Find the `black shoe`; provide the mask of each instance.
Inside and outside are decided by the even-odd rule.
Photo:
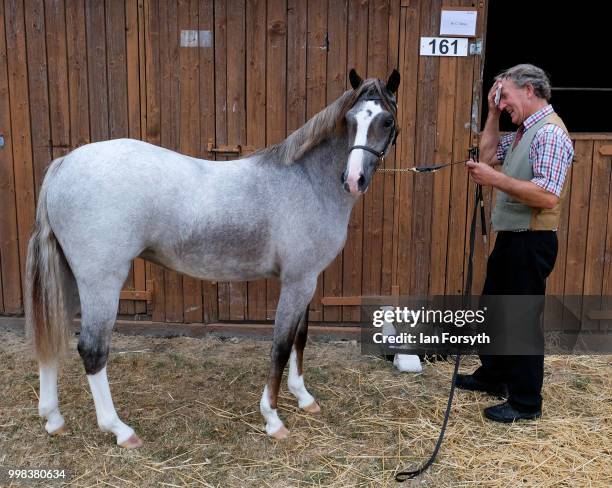
[[[483,382],[479,380],[472,375],[462,374],[458,374],[456,378],[456,387],[464,390],[484,392],[500,398],[507,398],[508,394],[507,388],[505,384],[492,384]]]
[[[541,410],[533,412],[521,412],[512,407],[507,401],[499,405],[489,407],[484,409],[484,415],[490,420],[503,423],[511,423],[520,420],[534,420],[541,417]]]

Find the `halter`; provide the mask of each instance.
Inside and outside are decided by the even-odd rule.
[[[385,157],[389,149],[389,145],[395,145],[398,133],[395,122],[396,117],[394,113],[394,125],[393,130],[390,135],[382,151],[378,151],[370,146],[360,145],[356,145],[352,146],[349,150],[349,154],[355,149],[361,149],[371,153],[377,157],[378,160]],[[384,100],[379,97],[369,97],[359,100],[362,101],[385,101],[392,105],[397,111],[397,104],[392,100]]]

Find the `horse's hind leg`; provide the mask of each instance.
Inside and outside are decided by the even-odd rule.
[[[141,446],[142,442],[135,433],[133,429],[120,420],[115,410],[108,381],[106,368],[110,346],[111,335],[116,316],[120,291],[123,280],[116,277],[84,283],[79,283],[79,290],[81,298],[82,322],[81,331],[78,346],[78,350],[83,361],[95,406],[98,425],[102,431],[114,433],[118,446],[126,448],[136,448]]]
[[[271,363],[267,383],[260,402],[260,410],[266,421],[266,430],[267,434],[277,439],[286,438],[289,432],[278,416],[277,409],[277,399],[283,372],[290,355],[299,323],[304,312],[314,293],[316,285],[316,276],[311,276],[299,281],[283,282],[276,314],[273,344],[271,352]]]
[[[40,392],[38,410],[40,416],[46,419],[45,430],[51,435],[63,434],[67,431],[64,419],[59,410],[58,391],[57,381],[58,379],[58,362],[39,364],[39,370]]]
[[[39,415],[47,420],[45,426],[45,430],[51,435],[59,435],[67,432],[67,430],[64,419],[59,410],[58,389],[58,378],[59,360],[48,362],[39,362],[39,376],[40,390],[38,407]],[[79,301],[76,283],[72,274],[64,277],[64,293],[66,293],[66,308],[67,312],[66,316],[70,322],[67,326],[71,329],[72,321],[78,310]]]
[[[314,398],[305,387],[303,375],[303,352],[307,341],[308,327],[308,318],[309,308],[307,307],[301,318],[296,334],[292,351],[289,360],[288,386],[291,393],[297,398],[299,407],[305,411],[312,414],[320,412],[320,408]]]

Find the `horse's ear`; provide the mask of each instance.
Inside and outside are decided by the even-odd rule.
[[[386,87],[391,93],[395,94],[399,85],[400,81],[400,73],[395,69],[394,69],[389,78],[387,82]]]
[[[349,78],[351,85],[353,89],[357,89],[361,84],[363,80],[362,79],[357,73],[355,69],[351,69],[349,73]]]

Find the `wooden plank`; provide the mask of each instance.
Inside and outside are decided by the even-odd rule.
[[[346,89],[347,72],[346,68],[347,56],[347,42],[348,0],[340,0],[328,3],[327,26],[327,32],[329,47],[327,58],[327,79],[326,84],[327,90],[326,101],[328,105],[341,96]],[[325,297],[338,297],[342,295],[342,265],[343,261],[341,252],[332,263],[328,266],[323,275],[323,293]],[[323,321],[342,321],[342,309],[338,306],[326,306],[323,310]]]
[[[180,152],[195,157],[199,157],[200,145],[199,110],[199,89],[198,85],[199,75],[199,48],[181,47],[179,51],[180,71],[180,117],[179,121],[180,127]],[[184,322],[202,322],[203,317],[202,306],[202,286],[200,281],[191,277],[183,276],[183,304]],[[199,22],[199,6],[197,0],[180,0],[178,6],[179,30],[198,30]]]
[[[574,140],[605,140],[607,141],[612,140],[612,133],[576,133],[570,132],[569,135]]]
[[[289,0],[287,7],[287,62],[287,108],[286,117],[287,133],[291,133],[301,127],[306,121],[306,99],[307,27],[307,2],[296,0]]]
[[[401,130],[397,143],[396,153],[398,157],[395,168],[404,169],[414,166],[415,161],[417,90],[417,67],[419,58],[418,43],[420,32],[420,4],[416,2],[401,10],[400,48],[399,69],[401,76],[401,81],[398,93],[398,114]],[[411,255],[412,251],[412,196],[414,185],[414,175],[410,172],[399,172],[395,179],[395,206],[398,210],[394,216],[394,238],[392,270],[393,281],[399,288],[400,294],[408,294],[410,290],[410,278],[412,271]]]
[[[591,173],[593,157],[593,141],[577,141],[575,145],[575,163],[572,168],[572,185],[570,199],[569,230],[567,249],[567,257],[565,271],[565,295],[579,295],[583,293],[584,286],[585,258],[587,235],[584,231],[584,224],[588,222],[589,212],[589,192],[591,185]]]
[[[126,44],[126,24],[125,5],[119,2],[107,2],[105,10],[107,59],[106,67],[108,79],[109,130],[109,138],[116,138],[126,137],[129,135],[128,108],[127,77]]]
[[[468,120],[471,133],[463,148],[463,156],[459,160],[466,159],[468,155],[467,151],[469,147],[477,146],[480,127],[480,99],[482,91],[483,56],[472,56],[472,66],[470,107],[473,107]],[[489,249],[485,250],[485,246],[481,236],[480,221],[478,218],[476,228],[477,233],[474,248],[474,263],[472,285],[472,294],[478,294],[482,289],[486,272],[487,255]],[[476,187],[473,181],[469,180],[467,194],[467,214],[465,232],[464,269],[467,273],[467,263],[469,256],[469,235],[475,196]],[[484,22],[486,18],[486,2],[480,2],[478,6],[478,13],[476,29],[476,33],[485,33]],[[487,219],[490,223],[490,212],[495,191],[486,186],[483,190]],[[471,2],[467,0],[460,0],[460,6],[472,6]]]
[[[447,170],[434,173],[433,191],[434,197],[433,202],[430,263],[431,261],[429,293],[433,295],[444,295],[446,287],[446,271],[448,244],[449,224],[451,184],[452,172]],[[441,163],[452,161],[453,153],[455,107],[457,68],[457,57],[440,58],[440,64],[437,109],[437,130],[435,140],[435,147],[434,162]]]
[[[245,116],[246,104],[245,97],[246,75],[245,71],[246,57],[246,23],[245,0],[228,0],[227,23],[228,32],[231,32],[231,41],[227,45],[227,104],[228,144],[246,144],[246,121]],[[246,319],[247,303],[247,284],[243,282],[231,282],[229,286],[230,312],[230,320],[242,320]]]
[[[161,142],[161,61],[160,43],[159,8],[158,0],[147,0],[144,5],[145,50],[146,68],[146,128],[145,140],[159,146]],[[146,276],[147,290],[150,290],[151,283],[155,291],[152,305],[146,310],[151,314],[154,321],[165,321],[165,294],[164,271],[161,266],[146,262]]]
[[[48,64],[49,93],[52,155],[54,159],[68,153],[70,149],[70,125],[67,50],[65,9],[64,0],[45,0],[46,38]]]
[[[37,198],[43,178],[45,169],[49,164],[52,158],[51,147],[51,134],[49,116],[49,99],[48,68],[46,56],[47,50],[45,32],[45,8],[42,0],[38,0],[30,2],[25,2],[25,15],[28,74],[29,97],[31,106],[30,117],[32,144],[32,161],[34,168],[34,181]]]
[[[306,81],[306,114],[307,120],[326,107],[326,78],[327,56],[327,0],[308,0],[307,64]],[[323,276],[319,275],[316,289],[310,304],[310,320],[319,321],[323,320],[323,308],[321,301],[323,294]]]
[[[362,297],[358,296],[343,296],[341,297],[327,296],[322,298],[322,304],[326,306],[360,306],[363,301]]]
[[[127,104],[128,108],[128,133],[130,138],[137,139],[143,139],[142,126],[142,120],[143,114],[146,110],[146,98],[142,97],[140,77],[143,76],[142,85],[145,86],[144,71],[144,52],[141,64],[140,39],[141,31],[144,35],[144,26],[139,27],[139,14],[142,10],[143,6],[142,0],[127,0],[125,6],[126,28],[125,36],[126,42]],[[145,264],[144,259],[136,258],[132,264],[133,280],[133,285],[136,290],[145,290],[146,285]],[[134,305],[133,314],[146,314],[146,303],[136,301]]]
[[[198,49],[200,66],[199,79],[200,99],[199,103],[200,111],[200,157],[211,158],[205,150],[208,139],[215,139],[216,112],[215,107],[215,49],[211,47],[202,47]],[[217,321],[219,317],[218,308],[217,283],[203,282],[202,287],[203,317],[205,323]],[[213,33],[215,29],[214,22],[214,11],[213,0],[199,0],[199,29]]]
[[[128,26],[126,16],[126,5],[116,2],[109,2],[105,7],[106,32],[108,91],[109,119],[109,135],[110,139],[129,137],[128,91],[126,39]],[[135,315],[135,302],[127,300],[121,300],[117,312],[122,315]],[[123,286],[123,290],[128,291],[135,290],[133,262]]]
[[[364,208],[364,199],[360,197],[354,207],[349,222],[347,239],[343,254],[343,296],[358,296],[362,294],[362,279]],[[349,0],[348,16],[347,65],[347,72],[353,67],[361,77],[365,77],[367,73],[368,13],[368,3],[356,0]],[[344,321],[360,321],[360,310],[356,307],[345,307],[342,311]]]
[[[89,96],[90,124],[90,134],[92,142],[105,140],[109,138],[108,123],[108,82],[107,77],[105,15],[103,2],[85,2],[86,9],[87,55]]]
[[[566,176],[565,186],[567,193],[562,203],[559,227],[557,231],[558,245],[558,252],[555,267],[547,280],[546,291],[547,295],[563,295],[565,286],[565,277],[568,239],[570,206],[572,182],[572,168],[570,167]]]
[[[259,149],[265,147],[266,81],[266,0],[254,0],[246,3],[246,57],[247,61],[246,68],[246,144]],[[247,307],[247,320],[266,320],[266,280],[248,282],[247,289],[248,302]]]
[[[392,172],[385,172],[379,176],[383,181],[383,214],[381,282],[381,295],[391,295],[397,286],[393,274],[394,239],[395,203],[395,184],[396,174]],[[389,4],[388,28],[387,66],[384,79],[391,73],[392,69],[399,69],[399,59],[400,21],[400,0],[391,0]],[[396,148],[391,146],[388,156],[380,165],[384,168],[395,168],[396,162]]]
[[[287,82],[287,6],[285,0],[268,0],[267,9],[267,46],[266,71],[267,75],[266,82],[266,145],[278,143],[286,137],[287,129],[286,104]],[[267,320],[274,320],[280,288],[278,281],[274,280],[267,280],[266,298],[267,302]]]
[[[602,277],[602,284],[601,295],[608,297],[612,296],[612,253],[608,252],[612,249],[612,192],[609,188],[606,210],[607,217],[606,220],[606,227],[605,248]],[[594,163],[599,167],[601,158],[594,156]],[[597,147],[602,144],[600,140],[594,143]],[[610,306],[610,300],[606,298],[606,303]],[[598,205],[602,205],[601,200]],[[609,160],[605,162],[609,164]]]
[[[612,156],[612,145],[608,144],[600,144],[599,147],[598,152],[599,150],[599,155],[604,156]]]
[[[151,301],[153,293],[152,290],[143,291],[125,290],[120,291],[120,299],[125,300]]]
[[[90,142],[89,127],[89,102],[87,68],[87,51],[82,47],[86,45],[85,11],[84,2],[77,0],[66,0],[66,21],[67,43],[69,93],[68,97],[70,101],[69,107],[70,129],[70,146],[74,148]]]
[[[16,199],[17,222],[20,274],[22,278],[21,286],[23,291],[28,240],[34,224],[35,209],[32,156],[31,129],[29,117],[30,107],[28,88],[26,37],[23,6],[21,2],[16,0],[6,0],[5,5],[4,16],[6,43],[12,141],[13,170]]]
[[[362,295],[380,295],[382,263],[383,225],[383,178],[375,177],[371,179],[369,191],[362,197],[364,201],[363,242],[363,272]],[[387,58],[386,54],[388,46],[388,2],[384,0],[371,0],[369,4],[368,25],[368,58],[367,77],[387,79]]]
[[[11,113],[7,64],[7,51],[4,20],[5,19],[4,4],[0,1],[0,46],[0,132],[3,136],[5,145],[0,150],[0,258],[1,292],[2,304],[0,308],[3,312],[13,314],[21,312],[22,301],[20,277],[16,198],[14,172],[11,121]]]
[[[473,202],[473,187],[468,185],[468,176],[466,167],[462,165],[456,165],[451,168],[451,186],[448,236],[447,243],[447,261],[445,294],[461,294],[464,288],[465,266],[468,238],[466,230],[469,226]],[[468,155],[467,151],[471,142],[470,134],[474,61],[472,57],[462,57],[457,59],[457,67],[454,118],[454,128],[452,161],[459,161],[467,159]],[[473,287],[473,293],[481,292]]]
[[[612,320],[612,310],[592,310],[586,314],[589,320]]]
[[[286,69],[286,83],[287,97],[283,100],[286,105],[286,134],[289,134],[301,127],[306,121],[306,82],[307,60],[308,2],[301,0],[287,0],[287,51],[285,55]],[[278,283],[273,280],[267,280],[267,294],[273,297],[267,296],[269,319],[274,317],[270,312],[278,298]]]
[[[470,119],[471,131],[470,139],[468,145],[471,147],[477,146],[479,141],[480,121],[480,113],[482,90],[483,62],[484,60],[482,56],[473,56],[472,93],[471,103],[472,111]],[[472,287],[473,293],[478,293],[483,289],[486,272],[486,266],[489,248],[485,249],[485,244],[481,236],[481,231],[480,219],[477,222],[477,236],[475,246],[473,287]],[[486,2],[480,2],[478,6],[477,26],[476,32],[484,38],[486,33],[485,23],[486,15]],[[485,187],[483,190],[487,219],[490,223],[490,211],[492,207],[491,203],[495,192],[489,187]],[[473,188],[468,191],[468,216],[473,208],[473,202],[470,209],[469,203],[475,192]],[[460,6],[470,7],[472,4],[471,0],[460,0]],[[466,248],[467,254],[469,254],[469,248]]]
[[[3,291],[2,272],[2,259],[1,248],[0,250],[0,313],[4,313],[4,302]]]
[[[160,47],[160,53],[162,74],[161,85],[161,145],[166,148],[177,151],[179,147],[180,101],[180,94],[179,75],[180,71],[179,58],[179,38],[177,0],[172,0],[167,2],[160,2],[160,19],[162,19],[160,33],[161,40]],[[166,269],[164,273],[165,293],[165,310],[167,322],[182,322],[184,318],[183,311],[183,288],[182,277],[179,273]]]
[[[584,283],[583,295],[601,295],[602,291],[605,263],[608,207],[601,204],[610,200],[610,185],[611,169],[609,160],[603,157],[601,150],[604,144],[600,141],[595,141],[594,146],[591,182],[589,212],[588,218]]]
[[[429,288],[430,254],[429,247],[431,240],[431,225],[433,189],[433,175],[426,174],[418,177],[418,183],[413,190],[413,235],[411,247],[412,251],[412,267],[410,289],[411,294],[427,295]],[[439,71],[439,58],[422,56],[419,60],[418,67],[417,125],[419,129],[416,134],[416,157],[417,165],[426,164],[434,159],[434,139],[429,135],[437,130],[436,119],[436,103],[438,92],[437,80]],[[441,0],[434,0],[423,5],[420,14],[420,30],[422,36],[433,36],[437,35],[439,27]]]
[[[214,19],[215,25],[214,29],[215,49],[215,70],[216,136],[215,141],[216,145],[228,145],[227,132],[227,49],[228,44],[227,33],[227,2],[214,2]],[[218,306],[218,315],[220,320],[229,320],[230,314],[230,298],[229,283],[222,282],[217,284]],[[217,155],[215,159],[222,160],[228,159],[226,157]]]

